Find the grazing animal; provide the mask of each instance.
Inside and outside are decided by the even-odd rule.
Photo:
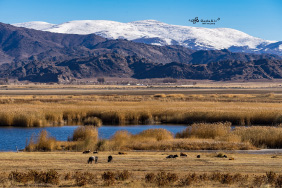
[[[177,158],[179,156],[177,155],[169,155],[165,158]]]
[[[87,151],[83,151],[83,154],[87,154],[90,153],[90,150],[85,150]]]
[[[98,164],[98,157],[96,156],[93,156],[89,157],[88,161],[88,165],[90,163],[91,165],[94,160],[96,165],[97,162]]]
[[[113,158],[110,154],[110,156],[108,156],[108,162],[110,162],[114,159]]]
[[[229,160],[234,160],[234,158],[232,157],[230,157]]]
[[[185,157],[187,157],[187,154],[181,152],[180,155],[180,156]]]
[[[174,155],[169,155],[165,158],[174,158]]]
[[[94,154],[98,154],[98,151],[97,150],[92,153]]]
[[[197,158],[200,158],[202,156],[198,155],[197,154]]]
[[[126,155],[128,153],[124,152],[118,152],[119,155]]]
[[[223,155],[223,158],[227,158],[227,156],[225,155]]]
[[[92,165],[92,163],[95,159],[94,155],[93,157],[92,155],[90,158],[89,156],[88,163],[88,164],[91,163]]]

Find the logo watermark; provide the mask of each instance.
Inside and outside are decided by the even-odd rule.
[[[220,18],[214,19],[199,19],[199,17],[195,17],[194,19],[190,19],[188,20],[194,24],[198,23],[199,22],[203,24],[214,25],[216,24],[216,22],[220,21]]]

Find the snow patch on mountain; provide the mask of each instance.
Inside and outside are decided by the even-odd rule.
[[[263,47],[278,41],[270,41],[251,36],[243,32],[234,29],[226,28],[204,28],[187,26],[173,25],[168,24],[154,20],[147,20],[124,23],[114,21],[102,20],[80,20],[76,21],[72,21],[60,24],[52,24],[44,22],[32,22],[12,24],[19,27],[25,27],[40,30],[58,33],[76,34],[80,34],[84,35],[93,33],[106,38],[113,39],[124,39],[156,45],[180,45],[198,50],[201,49],[216,49],[218,50],[223,49],[236,48],[236,50],[250,50],[257,51],[262,50],[266,51]],[[280,45],[278,50],[282,50],[280,46]]]
[[[22,27],[31,29],[40,30],[49,30],[47,29],[51,28],[57,24],[46,23],[48,22],[36,21],[32,21],[34,22],[17,23],[12,25],[19,27]]]

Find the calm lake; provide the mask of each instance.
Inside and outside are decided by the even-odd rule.
[[[78,126],[64,126],[60,127],[55,127],[33,128],[29,128],[7,127],[0,127],[0,151],[16,151],[16,146],[19,149],[23,149],[26,145],[27,142],[33,134],[37,136],[42,130],[47,130],[50,134],[50,136],[54,137],[58,140],[62,141],[66,141],[70,137],[71,137],[74,131]],[[114,135],[115,132],[121,130],[125,130],[133,134],[137,134],[144,130],[148,129],[159,128],[163,128],[175,134],[185,129],[188,126],[182,125],[137,125],[133,126],[103,126],[98,128],[99,138],[105,138],[107,139]]]

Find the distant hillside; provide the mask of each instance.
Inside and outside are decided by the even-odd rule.
[[[27,80],[35,82],[49,82],[68,81],[73,79],[92,78],[105,76],[116,77],[151,78],[163,78],[167,77],[193,79],[230,80],[261,79],[268,79],[281,78],[281,56],[270,54],[233,53],[228,50],[201,50],[197,51],[186,48],[182,46],[160,46],[138,43],[122,39],[116,40],[109,40],[94,34],[87,35],[63,34],[39,31],[31,29],[20,28],[5,24],[0,23],[0,78],[13,78],[21,80]]]
[[[282,79],[282,60],[274,60],[266,59],[249,61],[249,62],[227,60],[205,64],[193,64],[179,63],[175,62],[164,64],[150,62],[144,58],[140,58],[136,56],[124,56],[117,54],[105,54],[94,57],[82,58],[69,60],[58,63],[52,63],[38,62],[34,61],[18,67],[12,66],[8,66],[0,70],[0,74],[4,77],[17,78],[20,80],[28,80],[34,82],[57,82],[61,81],[68,82],[74,78],[76,79],[102,77],[118,77],[143,79],[148,78],[164,78],[169,77],[179,79],[195,79],[224,80],[246,80],[265,79],[269,80],[274,79]]]

